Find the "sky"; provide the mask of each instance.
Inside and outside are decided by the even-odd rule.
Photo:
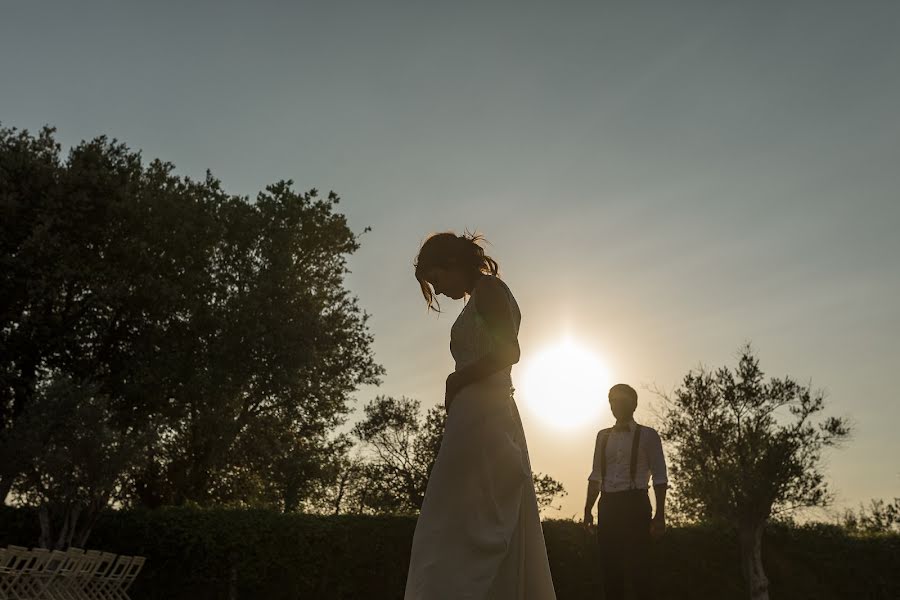
[[[568,336],[595,354],[612,382],[628,382],[639,390],[638,422],[654,425],[655,390],[672,391],[691,368],[733,365],[741,344],[751,341],[768,375],[789,375],[827,393],[828,414],[850,417],[855,434],[825,461],[838,509],[900,494],[897,373],[900,363],[900,5],[895,1],[518,2],[56,2],[0,0],[0,123],[32,130],[51,123],[65,146],[103,134],[177,165],[179,173],[201,178],[209,168],[230,192],[252,196],[270,182],[292,178],[300,189],[335,190],[353,230],[364,233],[346,283],[370,315],[376,358],[388,370],[382,384],[358,392],[356,408],[379,394],[416,397],[426,407],[442,401],[445,376],[452,370],[448,331],[462,303],[445,302],[441,317],[427,314],[411,269],[414,256],[427,234],[445,230],[482,232],[521,308],[523,366]],[[567,429],[547,423],[520,385],[520,405],[533,467],[562,481],[569,493],[555,517],[580,516],[596,431],[612,422],[601,393],[595,410]]]

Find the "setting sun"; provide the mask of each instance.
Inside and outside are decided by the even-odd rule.
[[[609,381],[608,369],[602,360],[591,350],[571,339],[567,339],[526,358],[523,362],[518,390],[529,409],[550,425],[560,428],[570,428],[595,425],[604,407]]]

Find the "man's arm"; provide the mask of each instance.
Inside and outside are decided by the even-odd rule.
[[[600,492],[600,481],[588,480],[587,494],[584,511],[584,524],[589,525],[593,524],[593,516],[592,511]]]
[[[601,439],[602,431],[596,436],[594,454],[592,462],[592,471],[589,476],[585,506],[584,511],[584,522],[585,526],[591,525],[593,521],[592,511],[601,490],[602,471],[600,458],[601,446]]]
[[[665,517],[665,503],[667,488],[667,484],[653,485],[656,502],[656,512],[650,524],[650,532],[652,537],[657,538],[661,537],[664,533],[666,528]]]
[[[665,519],[665,503],[668,484],[667,470],[661,443],[659,436],[654,432],[648,454],[656,503],[656,513],[652,520],[650,530],[653,537],[659,537],[664,533],[666,528]]]
[[[667,491],[667,484],[654,485],[653,487],[656,501],[656,511],[654,519],[658,520],[665,521],[665,503]]]

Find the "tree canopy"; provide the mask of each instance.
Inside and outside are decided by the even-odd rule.
[[[818,418],[825,407],[824,394],[789,377],[767,379],[749,345],[742,348],[736,369],[723,367],[711,372],[704,368],[688,373],[674,394],[664,397],[660,435],[670,446],[669,465],[674,486],[673,503],[675,512],[689,519],[713,519],[732,523],[741,533],[744,570],[753,598],[766,598],[767,583],[760,558],[762,531],[768,519],[777,513],[826,504],[830,498],[822,466],[823,451],[845,440],[851,432],[847,420],[836,417]]]
[[[342,476],[337,479],[337,488],[327,495],[335,512],[350,512],[384,514],[418,514],[423,501],[429,477],[442,443],[446,417],[446,411],[442,404],[433,405],[422,415],[420,401],[406,397],[398,398],[379,396],[364,406],[364,416],[353,429],[362,451],[358,457],[345,463]],[[533,479],[539,508],[550,508],[555,499],[566,494],[563,486],[549,475],[534,472]]]
[[[0,127],[0,415],[0,497],[26,497],[36,491],[35,482],[60,478],[42,452],[88,416],[110,433],[107,439],[141,440],[111,485],[104,483],[101,498],[115,493],[124,504],[264,503],[292,508],[319,474],[318,454],[331,452],[334,429],[348,413],[350,394],[361,384],[376,383],[383,369],[374,361],[366,315],[344,285],[347,256],[359,249],[359,238],[336,208],[338,195],[295,191],[291,181],[276,182],[251,199],[226,193],[211,174],[201,181],[177,175],[172,164],[158,160],[147,161],[123,144],[101,137],[75,145],[64,158],[51,127],[36,134]],[[55,411],[54,402],[79,409]],[[82,471],[69,463],[67,477]]]

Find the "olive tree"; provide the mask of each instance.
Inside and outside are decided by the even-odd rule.
[[[673,394],[663,394],[661,437],[670,445],[671,478],[675,488],[673,508],[689,519],[721,520],[737,528],[741,552],[742,569],[752,600],[768,599],[768,581],[762,563],[762,536],[767,523],[772,516],[806,507],[821,506],[831,501],[822,466],[823,451],[847,438],[850,430],[846,419],[820,416],[825,407],[824,395],[788,377],[766,379],[749,344],[742,349],[736,369],[724,367],[711,371],[703,368],[689,372]]]

